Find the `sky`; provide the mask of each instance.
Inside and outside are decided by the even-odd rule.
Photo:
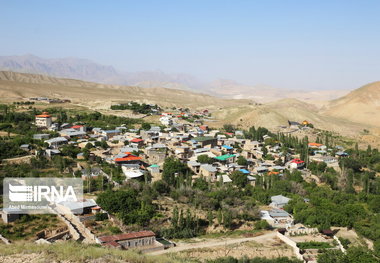
[[[0,55],[16,55],[31,54],[46,58],[76,57],[89,59],[101,64],[111,65],[120,70],[132,71],[160,70],[169,73],[186,73],[207,81],[218,79],[230,79],[248,85],[268,85],[276,88],[297,89],[354,89],[370,82],[380,80],[380,1],[360,0],[320,0],[316,1],[300,0],[235,0],[225,1],[221,0],[123,1],[70,0],[60,1],[38,1],[0,0]]]

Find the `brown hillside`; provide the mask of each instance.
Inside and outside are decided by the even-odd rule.
[[[345,119],[356,122],[375,126],[380,127],[380,82],[373,82],[351,92],[347,95],[343,97],[336,100],[331,101],[328,106],[321,112],[326,115]]]
[[[195,108],[201,107],[216,108],[228,106],[247,105],[253,101],[247,100],[236,100],[222,99],[203,94],[180,90],[161,88],[145,88],[126,86],[108,85],[69,79],[58,78],[35,74],[18,73],[6,71],[0,71],[0,98],[3,100],[14,100],[32,97],[43,96],[53,98],[64,98],[71,99],[73,103],[83,105],[92,108],[108,108],[112,103],[130,101],[136,101],[148,103],[156,103],[163,106],[175,106]]]

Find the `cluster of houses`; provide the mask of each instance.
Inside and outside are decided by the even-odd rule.
[[[210,182],[233,183],[232,172],[239,171],[247,177],[247,183],[255,185],[257,178],[272,175],[282,176],[285,169],[305,169],[305,161],[300,159],[299,155],[286,153],[281,150],[282,146],[279,141],[268,145],[263,142],[271,137],[266,134],[261,142],[244,138],[242,130],[229,133],[211,129],[207,126],[197,122],[191,123],[181,123],[176,120],[181,117],[187,117],[186,113],[177,116],[167,113],[162,114],[160,122],[167,127],[152,126],[149,130],[129,129],[124,126],[117,127],[112,130],[106,130],[81,124],[63,124],[59,126],[52,121],[52,117],[49,113],[45,112],[35,117],[36,126],[45,129],[53,129],[60,133],[58,137],[50,138],[48,134],[41,133],[34,135],[34,139],[43,140],[48,146],[45,152],[47,156],[57,155],[61,154],[60,147],[66,144],[73,144],[82,148],[91,143],[91,155],[99,157],[111,164],[120,165],[126,180],[146,179],[148,174],[153,181],[161,179],[161,174],[165,160],[172,156],[177,158],[189,167],[193,173],[193,178],[201,177]],[[156,243],[154,233],[149,231],[130,233],[99,238],[99,243],[108,246],[123,248],[142,246],[149,247]],[[274,227],[290,228],[293,224],[293,217],[283,209],[290,199],[284,196],[273,196],[271,200],[270,209],[262,210],[261,217]],[[334,157],[330,155],[331,150],[318,143],[310,143],[309,147],[314,149],[314,155],[309,158],[315,161],[330,164],[336,162],[338,157],[347,156],[343,148],[336,149]],[[100,175],[108,177],[100,168],[94,167],[89,170],[82,168],[82,179],[95,178]],[[93,213],[97,213],[100,209],[93,200],[80,205]],[[75,208],[79,204],[69,204],[64,207],[75,215]],[[110,148],[104,149],[96,145],[96,141],[107,142]],[[79,153],[77,159],[83,159],[83,153]],[[208,111],[203,111],[198,114],[208,115]],[[269,154],[273,158],[266,158]]]
[[[60,99],[44,97],[32,97],[28,99],[31,101],[36,101],[48,103],[69,103],[72,101],[68,99]]]
[[[263,141],[244,139],[242,130],[231,133],[222,132],[218,130],[212,130],[206,125],[195,123],[179,123],[172,120],[176,117],[169,113],[163,113],[160,120],[166,123],[166,129],[155,125],[148,130],[127,129],[123,126],[110,130],[104,130],[99,128],[82,125],[62,124],[58,129],[59,137],[49,138],[49,134],[35,134],[33,138],[43,140],[49,147],[46,151],[46,155],[60,154],[59,147],[65,144],[75,144],[82,148],[90,142],[95,147],[95,141],[105,141],[110,145],[110,149],[93,151],[91,155],[98,156],[109,163],[120,165],[127,180],[144,177],[145,174],[150,173],[155,181],[159,179],[165,159],[170,156],[174,156],[186,164],[194,172],[194,178],[202,177],[212,182],[232,183],[231,174],[235,171],[239,171],[246,175],[249,183],[254,185],[258,176],[275,174],[281,176],[285,169],[304,169],[305,161],[300,159],[298,155],[292,155],[281,151],[281,143],[277,142],[267,145],[263,142],[271,137],[265,134]],[[313,142],[308,145],[314,154],[310,156],[308,161],[324,162],[332,166],[337,165],[339,157],[349,156],[342,147],[337,146],[331,155],[332,149],[328,149],[325,145]],[[48,128],[54,126],[51,115],[46,112],[36,116],[36,126]],[[199,156],[207,156],[209,161],[205,163],[200,161]],[[243,157],[247,161],[239,164],[238,159]],[[78,159],[83,158],[83,154],[78,154]],[[271,158],[265,158],[265,154]]]

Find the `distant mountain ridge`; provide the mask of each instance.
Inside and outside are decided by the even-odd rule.
[[[273,101],[284,98],[296,98],[313,104],[338,98],[348,93],[347,90],[312,91],[308,90],[287,90],[278,88],[274,88],[267,85],[244,85],[232,80],[219,79],[210,83],[206,83],[201,81],[192,75],[180,73],[176,74],[169,74],[159,71],[122,72],[116,69],[112,66],[101,65],[86,59],[72,58],[50,59],[41,58],[33,55],[24,55],[22,56],[0,56],[0,70],[11,71],[23,73],[39,74],[51,76],[59,78],[67,78],[106,84],[135,86],[145,88],[161,88],[178,89],[204,93],[222,98],[231,99],[249,99],[261,102],[266,102]]]
[[[86,59],[72,58],[47,59],[28,54],[20,56],[0,56],[0,70],[34,74],[41,74],[61,78],[79,79],[81,80],[107,84],[140,86],[143,87],[173,87],[183,89],[190,89],[201,85],[199,81],[194,77],[186,74],[167,74],[161,71],[122,72],[117,70],[112,66],[107,66],[96,63]]]

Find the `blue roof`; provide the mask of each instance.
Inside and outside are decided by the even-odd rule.
[[[230,150],[234,148],[232,147],[227,145],[223,145],[222,147],[228,150]]]
[[[245,174],[250,174],[250,172],[248,170],[244,169],[240,169],[239,171]]]

